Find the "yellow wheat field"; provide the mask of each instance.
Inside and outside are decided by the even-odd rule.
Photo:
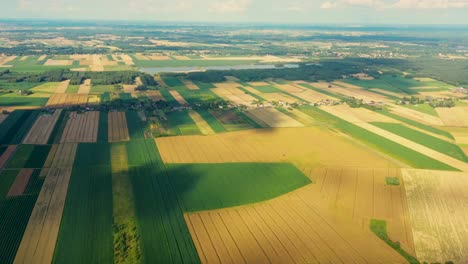
[[[309,185],[291,193],[269,201],[251,205],[225,209],[185,214],[186,222],[193,239],[202,263],[404,263],[405,261],[399,254],[380,240],[368,230],[361,229],[332,211],[317,205],[315,192]]]
[[[62,81],[57,88],[55,92],[56,93],[66,93],[66,91],[69,85],[70,81],[71,80],[64,80],[66,81]]]
[[[87,94],[68,94],[56,93],[51,96],[47,102],[45,107],[50,108],[62,108],[72,106],[78,106],[78,105],[82,106],[86,105],[88,98]]]
[[[202,134],[206,135],[215,134],[215,133],[209,124],[203,118],[199,113],[193,110],[189,110],[189,115],[194,122],[202,133]]]
[[[82,84],[79,87],[79,89],[77,93],[80,94],[89,94],[91,90],[91,79],[88,79],[84,80]]]
[[[438,117],[423,113],[406,107],[404,107],[397,105],[393,105],[390,109],[393,113],[409,118],[422,123],[437,126],[442,126],[444,125],[441,119]]]
[[[468,127],[468,107],[464,106],[457,106],[459,107],[447,108],[436,108],[436,110],[442,121],[445,126],[462,127]]]
[[[403,178],[405,182],[406,191],[413,230],[416,253],[417,258],[422,262],[426,262],[433,263],[438,262],[443,263],[450,260],[456,263],[465,263],[468,259],[468,227],[465,222],[468,218],[468,195],[466,191],[468,187],[468,173],[447,172],[418,170],[402,170]]]
[[[237,162],[291,162],[299,168],[306,168],[326,166],[331,167],[360,167],[364,164],[371,164],[375,168],[400,166],[380,155],[373,150],[357,144],[351,139],[345,136],[320,127],[306,127],[302,128],[257,129],[204,136],[184,136],[161,138],[155,139],[163,161],[167,163],[214,163]]]

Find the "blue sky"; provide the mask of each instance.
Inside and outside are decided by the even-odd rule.
[[[72,19],[137,20],[176,21],[225,22],[243,22],[247,23],[266,22],[271,23],[340,24],[344,23],[355,24],[468,24],[468,0],[308,0],[166,0],[0,0],[2,10],[0,18],[27,18]]]

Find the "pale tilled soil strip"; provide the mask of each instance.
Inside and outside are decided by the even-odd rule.
[[[47,144],[50,136],[62,111],[61,109],[55,111],[53,115],[42,115],[37,119],[27,135],[23,141],[24,144]]]
[[[9,115],[2,114],[0,114],[0,125],[8,116]]]
[[[79,87],[79,89],[77,93],[80,94],[89,94],[91,89],[91,79],[88,79],[84,80],[82,84]]]
[[[17,146],[15,145],[11,145],[7,147],[7,148],[4,152],[0,157],[0,169],[2,169],[12,155],[14,151],[15,151]]]
[[[197,126],[204,135],[215,134],[215,133],[211,127],[203,118],[199,113],[193,110],[189,110],[189,115],[196,124]]]
[[[51,263],[57,239],[69,183],[72,170],[71,166],[73,162],[76,152],[77,144],[63,144],[58,147],[52,166],[49,170],[34,208],[31,215],[20,245],[15,258],[14,263]]]
[[[66,81],[62,81],[59,85],[55,92],[56,93],[62,93],[62,94],[66,93],[66,91],[69,85],[70,81],[71,80],[64,80]]]
[[[15,180],[10,188],[8,192],[7,197],[18,196],[23,194],[28,184],[30,178],[34,171],[34,169],[21,169]]]
[[[169,91],[170,93],[179,104],[183,105],[187,105],[189,103],[177,92],[179,91],[171,90]]]
[[[62,135],[61,139],[61,143],[70,142],[88,142],[92,143],[97,141],[98,126],[99,118],[99,112],[95,111],[85,112],[87,113],[78,114],[75,112],[71,112],[65,128]]]
[[[460,107],[446,108],[436,108],[436,110],[438,114],[441,118],[445,126],[460,127],[468,127],[468,107],[458,106]]]
[[[114,142],[127,141],[130,139],[126,117],[125,112],[111,112],[109,113],[108,124],[108,130],[109,142]]]

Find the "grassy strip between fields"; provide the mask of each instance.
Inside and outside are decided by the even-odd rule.
[[[401,243],[392,241],[388,236],[387,229],[387,225],[386,221],[382,220],[371,219],[370,224],[370,228],[373,233],[374,233],[387,244],[391,247],[407,260],[409,263],[414,264],[419,264],[420,262],[414,257],[401,248],[400,244]]]
[[[432,149],[439,152],[450,156],[461,161],[468,162],[468,158],[460,147],[452,143],[446,141],[412,129],[400,124],[391,123],[373,122],[371,124],[395,134]]]
[[[365,143],[370,146],[379,150],[386,154],[407,164],[415,168],[423,169],[442,170],[457,170],[450,166],[418,152],[392,141],[353,124],[332,115],[316,107],[308,106],[300,107],[300,110],[318,120],[331,124],[340,131],[353,137]]]
[[[449,132],[439,129],[433,127],[428,125],[423,124],[418,122],[401,116],[396,114],[394,114],[386,110],[379,110],[378,113],[382,114],[397,120],[413,126],[427,131],[432,133],[446,137],[450,139],[454,139],[454,138]]]

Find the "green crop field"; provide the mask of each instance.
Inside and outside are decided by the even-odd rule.
[[[408,118],[403,117],[385,110],[380,110],[382,111],[378,111],[378,113],[382,114],[410,125],[424,130],[432,133],[446,137],[450,139],[454,139],[454,138],[449,132],[427,125],[421,123]]]
[[[79,144],[69,186],[64,210],[55,252],[54,263],[113,263],[113,230],[112,183],[112,179],[110,163],[110,152],[108,144]]]
[[[185,87],[182,81],[179,79],[175,77],[164,77],[163,80],[166,85],[170,87],[176,87],[181,86]]]
[[[116,89],[114,85],[92,85],[91,88],[90,93],[98,93],[96,94],[103,93],[110,93],[116,91]]]
[[[435,109],[428,104],[421,104],[417,105],[402,105],[403,107],[407,107],[407,108],[415,110],[420,112],[423,113],[438,117],[438,115]]]
[[[199,90],[190,90],[184,86],[182,87],[177,87],[176,89],[179,93],[188,103],[193,105],[205,103],[211,101],[218,100],[222,99],[219,97],[209,89]]]
[[[76,94],[78,91],[80,86],[78,85],[69,85],[66,90],[66,93],[71,94]]]
[[[349,135],[365,143],[370,146],[383,152],[415,168],[439,170],[457,170],[452,167],[399,144],[373,133],[366,130],[353,124],[336,117],[316,107],[307,106],[305,107],[301,107],[300,110],[318,120],[327,124],[331,125],[344,133]]]
[[[32,126],[38,115],[40,111],[32,110],[16,110],[10,114],[6,120],[0,124],[0,144],[19,144],[23,138]]]
[[[46,159],[51,147],[50,145],[19,145],[16,151],[13,156],[8,163],[6,167],[9,168],[14,168],[18,169],[23,168],[42,168],[43,165]]]
[[[256,90],[263,93],[283,93],[282,90],[281,90],[276,87],[272,85],[269,85],[265,86],[250,86],[252,87]]]
[[[186,211],[197,211],[214,209],[254,203],[274,198],[303,186],[311,182],[310,180],[291,164],[283,163],[228,163],[224,164],[173,164],[167,165],[169,177]]]
[[[7,94],[8,95],[0,96],[0,106],[6,107],[19,106],[17,107],[36,106],[44,106],[49,98],[41,97],[20,96],[10,96]]]
[[[172,131],[177,135],[188,135],[201,134],[201,133],[197,126],[190,116],[186,110],[182,111],[178,111],[169,113],[166,115],[168,119],[165,123],[166,123],[171,131]]]
[[[198,86],[201,89],[207,89],[216,88],[216,86],[210,83],[200,82],[198,81],[194,81],[194,84]]]
[[[26,90],[30,89],[39,85],[41,85],[41,83],[31,82],[8,82],[0,80],[0,89],[11,90],[17,91],[20,90]]]
[[[16,197],[6,198],[9,189],[19,172],[19,170],[5,170],[0,173],[0,257],[1,263],[13,263],[13,261],[25,230],[30,216],[37,199],[43,180],[38,178],[38,170],[33,174],[24,194]]]
[[[216,133],[226,132],[226,128],[207,110],[197,110],[197,111]]]
[[[146,140],[137,140],[126,143],[129,168],[129,175],[131,179],[135,201],[138,226],[141,232],[140,241],[142,248],[142,258],[144,263],[198,263],[200,262],[192,240],[184,220],[182,208],[178,201],[177,194],[171,185],[153,139]]]
[[[50,94],[55,92],[59,84],[60,83],[54,82],[48,82],[34,87],[29,90],[32,91],[36,93],[50,93]]]
[[[422,145],[462,161],[468,162],[468,158],[460,147],[454,144],[438,138],[429,135],[412,129],[400,124],[378,122],[374,122],[370,123],[378,127],[408,139],[414,142]]]
[[[383,75],[379,77],[381,78],[370,80],[346,79],[345,82],[362,87],[366,89],[373,88],[378,88],[389,91],[398,93],[415,94],[418,92],[409,87],[417,87],[424,86],[429,84],[412,79],[396,76],[396,77],[389,75]]]

